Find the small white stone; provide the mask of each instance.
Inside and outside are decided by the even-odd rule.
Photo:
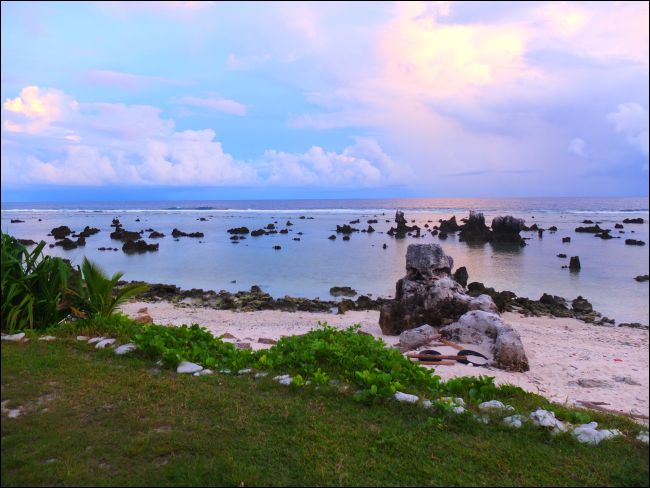
[[[252,369],[250,368],[247,368],[239,370],[237,374],[240,375],[248,374],[252,372]]]
[[[37,340],[41,341],[45,341],[48,342],[53,341],[57,339],[55,336],[47,335],[46,336],[42,336]]]
[[[287,374],[288,375],[280,375],[273,378],[274,380],[283,385],[287,386],[291,384],[292,380],[291,376]]]
[[[505,417],[503,420],[504,423],[509,426],[515,428],[521,428],[522,426],[523,420],[523,416],[519,415],[511,415],[513,416]]]
[[[263,378],[269,375],[268,374],[267,372],[259,372],[254,375],[254,378],[259,379],[259,378]]]
[[[419,396],[403,393],[399,391],[395,393],[394,397],[397,401],[402,402],[411,403],[415,403],[419,400]]]
[[[497,410],[514,411],[513,407],[509,405],[505,405],[501,402],[497,400],[492,400],[490,401],[484,402],[479,405],[479,410]]]
[[[463,406],[459,405],[457,406],[455,406],[452,410],[452,412],[457,414],[461,414],[465,412],[465,408]]]
[[[183,361],[178,365],[177,369],[177,373],[181,374],[190,373],[194,373],[202,370],[204,368],[203,367],[197,364],[191,362],[185,361]]]
[[[116,342],[116,339],[110,338],[106,339],[105,339],[99,342],[95,345],[96,349],[103,349],[110,345],[111,345]]]
[[[219,372],[219,373],[224,374],[231,374],[231,370],[229,369],[221,369]]]
[[[25,333],[21,332],[22,333],[18,333],[11,335],[2,335],[1,340],[16,342],[20,341],[25,337]]]
[[[425,400],[422,402],[422,406],[427,409],[431,408],[432,406],[432,402],[429,400]]]
[[[643,443],[647,445],[649,444],[649,434],[646,430],[645,432],[641,432],[637,435],[636,439]]]
[[[84,341],[84,342],[89,340],[89,337],[87,336],[79,335],[81,336],[77,336],[76,339],[78,341]]]
[[[194,376],[198,376],[211,375],[214,373],[213,370],[209,369],[204,369],[200,371],[194,373]]]
[[[591,423],[584,424],[577,427],[573,430],[573,434],[579,442],[595,445],[599,443],[603,440],[623,435],[618,429],[607,429],[597,430],[597,422],[589,422]]]
[[[89,345],[90,344],[94,344],[102,341],[106,339],[107,338],[102,336],[100,337],[95,337],[88,340]]]
[[[128,343],[120,346],[115,349],[115,354],[118,355],[123,355],[133,351],[137,349],[136,345],[132,343]]]
[[[558,421],[555,417],[554,412],[543,410],[545,409],[539,409],[529,415],[531,421],[537,425],[544,427],[555,427]]]
[[[474,418],[476,421],[481,422],[485,424],[489,424],[490,422],[490,418],[487,416],[479,416],[475,414],[474,413]]]

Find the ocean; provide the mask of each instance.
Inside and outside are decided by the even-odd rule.
[[[498,290],[510,290],[521,296],[538,299],[544,292],[572,299],[580,295],[591,301],[595,309],[618,322],[649,323],[649,285],[633,278],[649,272],[648,246],[625,246],[626,237],[648,242],[648,198],[509,198],[505,199],[408,199],[96,202],[44,203],[1,203],[1,230],[20,238],[55,242],[48,234],[55,226],[66,225],[76,232],[87,226],[100,228],[101,232],[88,238],[85,247],[67,251],[59,247],[45,249],[47,253],[67,258],[78,265],[85,255],[111,273],[123,271],[124,279],[176,284],[181,287],[236,291],[257,285],[275,297],[288,296],[329,299],[329,289],[333,286],[351,286],[361,294],[386,297],[394,296],[395,281],[404,275],[406,247],[411,243],[439,243],[454,259],[455,267],[466,266],[471,281],[479,281]],[[396,208],[403,210],[409,223],[436,225],[439,219],[467,217],[470,210],[483,212],[489,225],[494,216],[507,215],[523,218],[529,227],[534,223],[543,228],[558,226],[557,233],[545,232],[540,239],[536,232],[523,232],[522,236],[530,238],[524,248],[462,243],[452,234],[444,241],[424,231],[422,238],[394,239],[385,233],[393,225]],[[126,230],[152,229],[166,234],[165,238],[144,240],[160,243],[158,252],[128,255],[120,251],[98,251],[99,247],[121,247],[121,242],[109,239],[111,219],[118,217]],[[234,245],[226,229],[243,226],[253,230],[273,223],[282,230],[289,219],[293,223],[289,233],[247,238]],[[361,221],[352,227],[367,228],[369,219],[378,220],[375,233],[353,233],[349,241],[329,240],[337,226],[357,219]],[[622,239],[605,240],[573,231],[584,220],[592,220]],[[576,273],[562,268],[569,260],[556,257],[558,253],[581,257],[582,270]],[[182,237],[177,242],[170,236],[173,228],[188,232],[204,232],[202,239]],[[643,224],[625,224],[620,235],[613,225],[637,216],[645,219]],[[24,219],[25,223],[10,223],[11,219]],[[571,237],[571,243],[561,243],[564,236]]]

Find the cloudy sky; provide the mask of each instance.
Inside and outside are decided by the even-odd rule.
[[[649,57],[648,2],[239,3],[179,2],[2,2],[2,200],[149,198],[232,198],[520,196],[648,196],[648,125]]]

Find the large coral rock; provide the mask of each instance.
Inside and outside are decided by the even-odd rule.
[[[519,335],[512,327],[504,322],[498,315],[480,310],[475,310],[465,314],[455,323],[440,329],[441,335],[447,339],[461,343],[481,345],[489,348],[492,353],[495,366],[504,369],[514,371],[525,371],[529,370],[528,360]]]

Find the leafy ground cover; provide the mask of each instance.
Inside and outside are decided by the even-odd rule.
[[[573,485],[648,486],[648,448],[628,436],[605,441],[596,446],[582,445],[567,434],[553,435],[542,429],[525,426],[517,431],[499,424],[485,425],[462,416],[437,417],[419,406],[379,400],[369,406],[328,387],[283,387],[270,379],[228,375],[197,377],[179,375],[142,355],[118,357],[111,351],[97,351],[90,345],[69,339],[48,343],[36,341],[2,345],[2,398],[4,408],[23,408],[22,416],[2,419],[2,486],[31,485],[371,485],[503,485]],[[544,399],[519,391],[497,392],[520,406],[536,404]],[[630,421],[617,417],[594,414],[595,420],[625,429],[634,429]]]

